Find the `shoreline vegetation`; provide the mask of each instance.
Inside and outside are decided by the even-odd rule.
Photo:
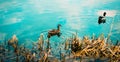
[[[15,34],[14,36],[13,34],[12,38],[5,42],[0,44],[0,62],[92,62],[90,61],[95,62],[99,61],[102,62],[119,62],[120,60],[120,43],[119,41],[114,45],[109,41],[110,37],[109,35],[106,39],[102,33],[99,37],[95,38],[94,34],[91,38],[90,38],[86,36],[83,36],[83,39],[79,38],[77,34],[72,35],[72,37],[66,38],[66,39],[63,44],[63,45],[59,50],[58,56],[55,56],[52,51],[53,49],[49,46],[51,45],[50,42],[49,38],[46,42],[44,39],[44,34],[41,34],[37,42],[32,43],[33,47],[30,49],[25,47],[25,45],[19,45],[18,39]],[[56,46],[54,47],[58,47],[60,46]],[[56,48],[55,50],[57,50]]]

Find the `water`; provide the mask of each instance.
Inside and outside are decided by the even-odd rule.
[[[66,31],[78,31],[80,36],[87,35],[91,35],[94,33],[97,35],[101,34],[99,33],[103,33],[106,35],[109,33],[111,24],[112,22],[112,18],[114,18],[113,26],[112,31],[113,32],[112,36],[113,36],[112,38],[119,40],[120,28],[119,30],[120,20],[120,13],[119,0],[114,1],[114,0],[97,1],[93,0],[91,2],[91,4],[89,4],[89,1],[85,0],[86,1],[81,1],[77,0],[75,1],[69,0],[71,1],[66,0],[56,1],[49,1],[33,0],[35,1],[29,0],[30,1],[26,0],[20,1],[16,0],[12,1],[13,0],[7,0],[5,1],[1,0],[0,3],[0,24],[0,31],[1,37],[0,35],[0,40],[3,41],[4,37],[8,37],[7,38],[11,37],[11,35],[16,34],[21,41],[27,39],[36,40],[39,35],[42,31],[48,30],[56,27],[57,24],[61,24],[62,26],[61,30],[65,32]],[[100,10],[109,11],[115,11],[115,15],[112,17],[107,17],[107,22],[104,24],[99,25],[97,22],[98,15],[97,14]],[[117,37],[119,38],[116,38]]]
[[[91,37],[93,33],[98,37],[101,33],[104,33],[105,37],[111,32],[111,36],[110,37],[113,43],[117,43],[116,42],[118,39],[120,42],[120,4],[119,6],[120,0],[103,0],[105,1],[97,0],[90,0],[92,1],[86,0],[51,0],[53,1],[46,0],[42,1],[44,0],[0,0],[0,42],[4,42],[5,39],[10,39],[14,33],[18,37],[20,45],[22,43],[28,44],[28,42],[31,46],[30,42],[37,42],[38,39],[41,33],[44,33],[45,39],[46,40],[47,31],[51,29],[55,29],[58,23],[62,25],[61,29],[62,35],[62,37],[65,37],[64,39],[56,37],[52,37],[51,39],[51,43],[56,43],[58,44],[64,42],[66,37],[69,37],[73,34],[69,32],[78,32],[79,37],[87,36]],[[102,24],[99,25],[97,22],[99,16],[99,12],[101,11],[105,11],[107,12],[106,21],[107,19],[106,23]],[[112,24],[112,29],[111,27]],[[54,46],[53,47],[54,49]]]

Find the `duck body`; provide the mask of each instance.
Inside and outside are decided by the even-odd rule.
[[[60,37],[61,36],[60,27],[62,25],[58,24],[57,29],[53,29],[49,31],[48,30],[48,34],[47,37],[50,38],[52,36],[58,35],[56,36]]]

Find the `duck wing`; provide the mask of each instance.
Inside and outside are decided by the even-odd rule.
[[[48,32],[50,33],[55,33],[56,31],[56,29],[53,29]]]

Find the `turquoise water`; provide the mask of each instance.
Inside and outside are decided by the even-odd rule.
[[[120,0],[102,0],[104,1],[98,0],[90,0],[92,1],[86,0],[51,0],[53,1],[47,0],[7,0],[0,0],[0,42],[2,42],[6,39],[10,39],[14,33],[18,38],[20,43],[26,43],[27,41],[35,42],[37,41],[41,33],[44,33],[45,38],[46,37],[47,31],[51,29],[56,28],[57,24],[61,24],[63,26],[61,27],[62,37],[68,38],[67,37],[71,36],[71,33],[69,32],[78,32],[78,34],[81,38],[86,35],[90,37],[93,33],[97,36],[99,36],[103,32],[106,38],[109,32],[112,32],[111,39],[114,44],[117,41],[115,40],[120,40],[120,4]],[[100,11],[107,11],[106,22],[105,24],[100,24],[100,26],[97,22],[97,20],[99,16]],[[61,40],[65,40],[64,39],[56,37],[52,37],[51,42],[55,42],[59,43]],[[112,29],[111,27],[112,25]]]

